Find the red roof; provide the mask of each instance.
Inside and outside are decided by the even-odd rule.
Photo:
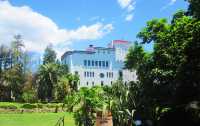
[[[129,41],[121,40],[113,40],[113,43],[120,44],[127,44],[128,42]]]

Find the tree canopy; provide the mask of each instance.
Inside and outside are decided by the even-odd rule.
[[[52,45],[48,45],[45,50],[43,60],[43,64],[51,63],[55,63],[56,61],[56,52],[52,49]]]
[[[153,19],[147,22],[146,26],[139,32],[137,36],[140,40],[140,44],[136,43],[129,51],[125,64],[128,69],[136,69],[141,89],[140,95],[141,99],[145,99],[142,104],[144,107],[143,111],[149,116],[147,117],[152,119],[157,120],[160,113],[162,109],[166,108],[170,108],[174,110],[178,107],[182,107],[183,108],[195,101],[200,101],[200,81],[199,83],[200,74],[200,21],[198,17],[199,11],[199,1],[191,0],[188,12],[190,12],[190,16],[187,15],[187,12],[179,11],[174,14],[172,21],[169,24],[166,19]],[[154,47],[153,52],[150,54],[144,51],[142,47],[143,44],[148,44],[153,43]]]

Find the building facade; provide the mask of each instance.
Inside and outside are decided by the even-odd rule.
[[[125,57],[128,51],[128,49],[131,45],[131,42],[126,41],[122,40],[114,40],[108,44],[108,47],[95,47],[91,45],[84,51],[69,51],[65,52],[61,58],[61,60],[63,64],[67,64],[71,73],[79,75],[80,82],[79,83],[79,87],[83,87],[85,86],[89,87],[97,85],[111,85],[117,80],[121,77],[122,78],[124,83],[137,80],[136,79],[136,72],[131,72],[122,68],[124,68],[124,63]]]

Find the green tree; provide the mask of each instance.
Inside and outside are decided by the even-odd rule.
[[[37,80],[39,85],[38,88],[38,95],[39,99],[44,100],[53,100],[54,96],[54,90],[56,86],[58,79],[58,77],[60,73],[58,73],[58,65],[56,64],[48,63],[50,64],[41,65],[39,69],[38,76],[37,74],[38,78]]]
[[[23,101],[30,103],[31,102],[36,102],[37,100],[37,99],[36,84],[34,79],[35,79],[33,74],[30,72],[29,73],[27,72],[25,76],[25,81],[23,87],[23,92],[22,97]]]
[[[100,87],[93,87],[89,89],[90,88],[84,87],[77,92],[75,92],[71,95],[66,98],[66,103],[68,107],[73,108],[75,120],[77,126],[93,126],[95,122],[95,113],[100,110],[102,110],[103,106],[105,103],[105,101],[103,97],[104,92],[102,88]]]
[[[19,64],[12,67],[12,68],[6,71],[5,70],[4,77],[4,81],[5,85],[9,87],[10,91],[10,95],[12,100],[16,101],[17,99],[17,101],[21,100],[22,90],[24,82],[24,76],[22,70],[22,68]]]
[[[56,52],[52,49],[52,45],[50,45],[46,47],[44,54],[43,60],[43,64],[54,63],[56,62]]]
[[[200,100],[199,94],[200,90],[200,85],[198,79],[200,74],[198,70],[200,62],[200,54],[198,50],[200,49],[199,43],[199,39],[200,29],[199,21],[191,17],[183,15],[185,14],[180,11],[174,15],[171,23],[167,23],[166,19],[155,19],[148,21],[146,27],[138,34],[138,38],[140,38],[142,44],[154,43],[154,49],[152,54],[144,54],[144,52],[135,48],[129,51],[127,58],[126,64],[127,68],[137,70],[138,79],[141,86],[141,101],[143,101],[141,107],[144,106],[144,112],[148,118],[156,121],[161,113],[160,113],[162,109],[170,107],[170,108],[174,109],[179,106],[185,106],[191,102]],[[136,60],[132,61],[134,57]],[[139,58],[135,57],[139,55]]]
[[[68,76],[67,75],[63,75],[65,76],[61,76],[58,80],[58,83],[56,89],[56,99],[59,101],[63,101],[66,96],[69,95],[70,95],[71,91],[70,84],[69,83]]]
[[[13,40],[11,44],[12,56],[12,60],[14,64],[22,64],[23,51],[21,50],[25,47],[24,46],[22,39],[22,36],[20,35],[15,35],[14,38],[14,42]]]
[[[16,35],[15,37],[14,35],[14,40],[11,44],[11,48],[8,48],[4,46],[1,46],[0,63],[0,67],[1,76],[0,74],[1,87],[5,88],[6,89],[2,92],[5,94],[9,95],[11,100],[21,100],[21,97],[22,93],[21,89],[23,86],[24,81],[23,62],[22,63],[23,52],[22,50],[24,46],[20,35]]]
[[[200,1],[198,0],[186,0],[189,2],[188,13],[190,15],[196,18],[200,19]]]
[[[54,99],[61,100],[65,97],[66,96],[63,96],[68,94],[68,91],[73,91],[73,85],[76,81],[73,75],[69,74],[68,71],[68,67],[65,65],[54,63],[46,63],[48,64],[41,65],[37,74],[38,91],[38,95],[39,99],[44,100],[46,100],[45,99],[50,101]],[[70,88],[69,90],[67,89]]]
[[[137,102],[138,95],[139,89],[136,87],[138,86],[137,83],[133,82],[131,82],[126,85],[120,80],[119,80],[113,84],[111,88],[112,92],[111,95],[112,98],[110,107],[112,112],[113,120],[113,125],[118,126],[128,126],[133,125],[133,121],[135,117],[135,112],[139,103],[140,102]]]
[[[78,88],[79,76],[77,75],[68,74],[67,77],[69,81],[69,86],[70,84],[71,91],[78,91]]]

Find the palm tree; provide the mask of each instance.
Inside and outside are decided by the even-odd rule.
[[[66,98],[64,97],[70,94],[71,92],[71,90],[68,77],[67,75],[62,75],[64,76],[59,77],[57,85],[55,91],[56,89],[55,94],[55,96],[57,100],[62,101],[64,100],[62,99]]]
[[[58,73],[58,66],[57,64],[53,64],[49,63],[51,64],[40,65],[42,66],[39,68],[38,76],[37,74],[38,78],[38,85],[39,83],[38,90],[38,95],[41,100],[46,100],[44,99],[51,100],[53,99],[53,95],[54,91],[53,89],[55,89],[58,79],[58,77],[60,73]]]
[[[103,105],[104,101],[103,101],[101,96],[103,95],[103,89],[99,87],[94,87],[90,89],[86,87],[83,87],[77,92],[67,98],[66,102],[72,107],[75,114],[74,113],[75,121],[77,126],[93,126],[95,122],[95,115],[96,111],[98,111],[103,108]]]
[[[133,83],[135,84],[129,83],[126,87],[121,80],[118,80],[114,85],[113,83],[112,90],[112,95],[113,102],[112,109],[113,119],[114,125],[119,126],[131,126],[133,124],[133,120],[135,115],[136,107],[135,100],[136,102],[136,93],[137,91],[135,85],[137,84]]]
[[[77,91],[78,89],[79,76],[77,75],[68,74],[67,77],[68,78],[71,89],[71,91]]]

